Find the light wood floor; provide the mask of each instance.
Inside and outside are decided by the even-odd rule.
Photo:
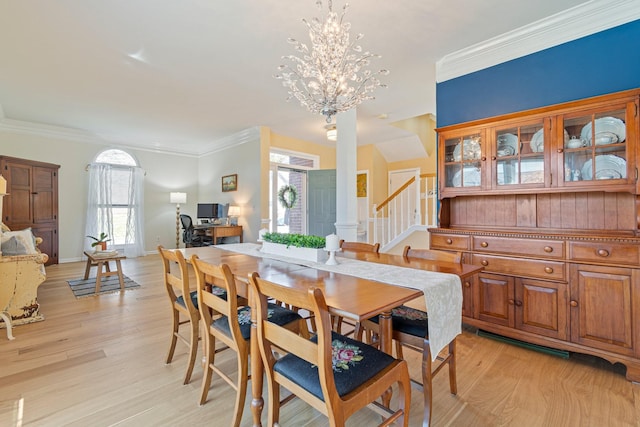
[[[123,262],[124,273],[142,285],[142,289],[76,300],[65,281],[83,276],[84,262],[47,267],[48,280],[40,286],[38,296],[46,321],[15,327],[15,341],[9,341],[0,329],[0,426],[160,426],[229,425],[234,393],[220,378],[215,376],[207,404],[197,406],[202,369],[198,362],[190,385],[182,385],[186,359],[186,348],[179,346],[172,365],[164,364],[170,333],[169,308],[161,278],[161,263],[156,255]],[[573,355],[567,360],[478,336],[469,328],[458,340],[458,396],[449,395],[446,373],[435,378],[433,426],[640,426],[640,385],[625,381],[624,368],[590,356]],[[301,401],[296,400],[282,408],[282,426],[327,426],[327,420]],[[368,426],[377,424],[380,418],[365,408],[350,419],[348,426]],[[421,425],[422,396],[415,390],[412,394],[411,426]],[[225,351],[221,357],[231,373],[236,369],[234,354]],[[416,376],[420,363],[413,352],[405,351]],[[242,425],[251,425],[251,418],[247,403]]]

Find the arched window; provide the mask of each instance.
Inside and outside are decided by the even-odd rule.
[[[108,246],[112,249],[124,250],[125,255],[133,257],[144,255],[143,199],[144,173],[133,156],[121,149],[108,149],[99,153],[93,163],[89,165],[89,186],[86,230],[88,236],[97,236],[103,232],[108,234],[110,240]],[[87,240],[87,248],[91,242]]]

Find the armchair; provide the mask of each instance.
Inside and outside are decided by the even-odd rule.
[[[39,238],[34,239],[30,229],[12,232],[2,223],[3,231],[1,235],[2,249],[0,256],[0,328],[6,328],[8,338],[13,340],[12,326],[44,320],[44,316],[40,313],[37,298],[37,287],[47,279],[44,265],[48,259],[48,255],[41,253],[36,247],[43,240]]]

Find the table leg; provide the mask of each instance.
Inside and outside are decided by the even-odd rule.
[[[87,261],[85,271],[84,280],[86,280],[89,278],[90,270],[92,263],[90,258],[87,258]]]
[[[251,374],[252,396],[251,409],[253,417],[253,427],[261,427],[261,416],[264,404],[264,400],[262,396],[264,368],[262,362],[258,342],[256,319],[256,308],[253,302],[253,298],[250,294],[249,299],[251,302],[251,330],[250,345],[251,367]]]
[[[104,261],[98,261],[97,264],[97,271],[95,289],[95,293],[98,294],[100,290],[102,273],[102,269],[103,267]]]
[[[116,262],[117,273],[118,275],[121,291],[122,292],[124,291],[125,287],[123,276],[122,272],[121,263],[119,259],[117,259]]]

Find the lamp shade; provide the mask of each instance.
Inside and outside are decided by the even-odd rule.
[[[325,126],[326,132],[326,136],[329,141],[333,141],[333,142],[337,141],[337,132],[336,125],[334,124],[330,124]]]
[[[230,217],[236,217],[240,215],[240,207],[238,206],[231,205],[229,207],[227,216]]]
[[[170,203],[178,204],[182,204],[187,202],[187,193],[183,192],[171,192],[170,195]]]

